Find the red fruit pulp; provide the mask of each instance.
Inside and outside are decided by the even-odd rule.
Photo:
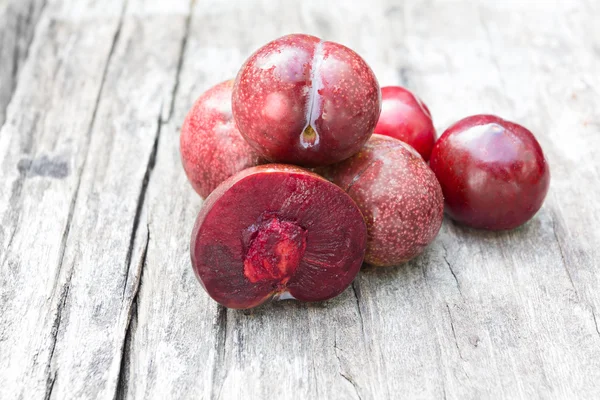
[[[319,169],[319,172],[346,191],[359,207],[367,223],[368,235],[365,262],[375,266],[393,266],[409,260],[423,251],[435,238],[441,226],[443,218],[443,200],[441,188],[434,175],[422,158],[413,148],[398,140],[390,137],[374,134],[360,152],[348,159],[335,165]]]
[[[260,159],[257,153],[248,145],[239,132],[232,117],[231,104],[231,96],[233,85],[233,80],[220,83],[208,90],[199,97],[190,110],[181,129],[180,142],[180,148],[182,163],[188,179],[197,193],[204,198],[210,194],[221,182],[237,172],[260,163]]]
[[[272,164],[247,169],[233,176],[221,184],[207,199],[197,218],[192,236],[191,247],[192,265],[201,283],[211,297],[226,307],[235,308],[249,308],[257,306],[274,297],[293,298],[304,301],[322,301],[336,296],[348,287],[361,267],[366,246],[366,226],[360,211],[352,199],[339,188],[314,173],[293,166]]]
[[[308,166],[326,165],[346,159],[358,151],[371,135],[376,124],[381,110],[381,93],[376,77],[364,60],[352,50],[337,43],[324,41],[311,35],[296,34],[283,37],[269,43],[258,50],[245,62],[237,76],[233,92],[233,113],[240,131],[253,148],[268,160]]]
[[[425,104],[415,95],[407,89],[397,86],[388,86],[381,89],[382,95],[382,111],[374,131],[376,133],[396,138],[410,145],[422,156],[425,161],[428,161],[435,141],[435,130],[429,110]]]
[[[444,193],[447,214],[456,221],[475,228],[499,230],[516,228],[531,219],[542,205],[549,187],[550,177],[549,167],[539,144],[532,133],[522,126],[491,115],[476,115],[464,119],[449,127],[435,144],[430,161],[430,165],[441,185]]]
[[[244,261],[244,274],[251,283],[272,280],[279,280],[282,285],[286,283],[296,270],[304,254],[306,247],[306,230],[291,222],[278,220],[277,216],[273,216],[259,226],[252,226],[255,235],[246,254]]]

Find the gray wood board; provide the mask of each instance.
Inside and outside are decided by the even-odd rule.
[[[12,97],[18,79],[18,75],[23,63],[27,56],[29,47],[33,38],[34,33],[37,22],[47,0],[5,0],[0,2],[0,116],[0,126],[4,124],[6,113],[6,108]]]
[[[27,28],[0,27],[0,36],[21,43],[14,73],[15,56],[0,59],[0,73],[13,80],[0,82],[0,117],[6,108],[6,120],[0,132],[0,398],[206,398],[359,398],[596,398],[600,396],[599,264],[600,170],[594,156],[600,149],[600,5],[593,1],[507,2],[453,0],[343,2],[293,1],[141,0],[17,2],[2,3],[22,11],[34,7]],[[192,102],[208,87],[233,76],[249,53],[271,39],[289,32],[306,32],[344,43],[365,57],[383,85],[402,84],[416,91],[430,107],[439,132],[458,118],[477,113],[495,113],[523,124],[536,133],[551,164],[552,184],[546,204],[533,220],[518,230],[500,233],[473,231],[446,220],[438,237],[422,256],[397,268],[363,270],[352,286],[337,298],[320,304],[276,302],[252,311],[227,310],[213,302],[200,287],[189,265],[189,235],[201,202],[186,181],[179,159],[179,128]],[[0,20],[9,10],[0,4]]]

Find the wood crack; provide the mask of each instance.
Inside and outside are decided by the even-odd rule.
[[[552,229],[554,237],[558,247],[562,262],[563,267],[565,270],[570,283],[576,295],[578,301],[588,307],[590,311],[594,324],[596,333],[600,336],[600,331],[596,315],[594,311],[593,305],[584,300],[580,295],[575,285],[568,267],[567,259],[563,248],[557,232],[556,219],[557,219],[556,212],[554,212],[551,219],[552,221]]]
[[[166,123],[169,122],[174,113],[176,96],[179,90],[180,78],[184,60],[187,52],[188,43],[188,39],[190,34],[192,17],[193,12],[196,0],[190,0],[189,5],[189,12],[185,19],[184,34],[181,41],[179,56],[176,69],[175,78],[175,82],[171,94],[171,101],[169,106],[169,110],[167,115],[162,122]]]
[[[72,276],[72,269],[67,278],[65,283],[62,287],[59,297],[55,317],[51,328],[50,341],[48,362],[46,365],[47,375],[45,399],[50,399],[53,391],[57,375],[57,371],[52,371],[52,366],[56,347],[58,339],[58,335],[62,319],[62,313],[65,307],[69,294]]]
[[[447,249],[443,243],[442,242],[442,247],[444,250],[443,258],[454,279],[455,283],[460,295],[464,299],[463,293],[462,292],[460,283],[454,270],[451,263],[448,260],[447,256],[448,252]]]
[[[455,281],[456,285],[457,288],[461,296],[463,296],[460,286],[460,284],[454,271],[452,266],[445,255],[444,254],[443,258],[451,273]]]
[[[150,179],[155,166],[160,138],[162,130],[162,125],[160,115],[157,122],[157,128],[152,149],[149,156],[141,188],[138,196],[135,214],[130,237],[129,246],[126,257],[125,266],[126,264],[125,279],[121,298],[123,301],[128,285],[128,283],[135,239],[136,238],[143,209]]]
[[[83,172],[89,156],[89,152],[91,137],[97,114],[110,62],[114,53],[123,23],[125,8],[124,4],[122,11],[106,62],[97,96],[95,101],[94,108],[87,132],[87,138],[85,154],[81,167],[78,170],[78,177],[76,187],[70,203],[66,224],[61,240],[59,251],[59,261],[55,281],[55,285],[57,284],[62,270],[66,248],[75,209],[81,185]],[[73,272],[73,268],[71,267],[67,281],[63,288],[59,302],[57,312],[58,317],[52,329],[51,350],[47,365],[48,375],[48,380],[53,389],[56,376],[51,377],[51,367],[53,360],[58,330],[58,326],[60,323],[60,315],[65,302]],[[50,387],[47,383],[47,392]]]
[[[9,240],[6,247],[4,252],[3,257],[1,264],[0,265],[3,269],[8,259],[9,251],[11,247],[17,232],[19,224],[19,219],[21,219],[17,216],[17,222],[15,227],[10,234]]]
[[[190,10],[185,21],[185,26],[175,73],[175,81],[172,88],[168,115],[164,117],[159,113],[157,120],[157,126],[153,145],[148,160],[137,202],[126,259],[125,280],[122,291],[122,301],[124,300],[129,283],[129,279],[135,240],[138,235],[139,226],[146,201],[147,193],[152,174],[156,165],[159,146],[163,127],[170,119],[174,112],[175,100],[178,91],[181,73],[190,30],[192,10],[196,0],[190,0]],[[146,240],[140,261],[135,276],[138,277],[133,290],[132,298],[127,310],[127,322],[123,339],[116,389],[114,395],[115,400],[125,398],[128,390],[128,366],[130,362],[131,347],[137,325],[137,311],[139,294],[146,262],[150,238],[150,229],[147,224],[147,233]],[[127,2],[126,0],[123,10],[123,14],[119,27],[120,31]]]
[[[341,366],[342,366],[341,360],[337,352],[342,350],[337,347],[337,339],[334,335],[334,353],[337,360],[338,366],[338,372],[340,376],[350,384],[353,388],[359,400],[362,400],[362,396],[360,394],[358,390],[358,386],[354,381],[352,377],[347,374],[343,371]]]
[[[576,295],[578,300],[581,301],[581,298],[572,278],[563,248],[557,233],[556,224],[556,216],[552,214],[552,228],[554,237],[558,247],[562,262],[563,267],[565,270],[570,283]]]
[[[447,311],[449,316],[450,320],[451,329],[454,340],[455,346],[457,350],[459,356],[461,360],[465,361],[465,360],[461,352],[458,342],[455,329],[452,315],[448,304],[446,304]]]
[[[65,230],[64,230],[59,249],[59,267],[57,270],[57,278],[61,271],[65,253],[67,241],[69,236],[71,226],[76,204],[78,197],[82,179],[83,172],[87,163],[92,132],[94,127],[104,86],[106,79],[109,65],[115,50],[122,26],[123,22],[123,14],[122,14],[112,42],[103,73],[99,89],[95,101],[94,107],[86,136],[87,138],[85,155],[81,166],[78,170],[78,178],[74,194],[70,203]],[[125,8],[123,7],[123,13]]]
[[[142,283],[143,273],[146,262],[150,239],[150,230],[148,225],[145,243],[140,260],[138,264],[138,271],[136,275],[139,277],[135,286],[132,297],[127,310],[127,320],[124,338],[121,350],[120,361],[117,382],[114,399],[125,399],[127,392],[128,370],[127,368],[130,362],[132,341],[135,334],[135,330],[137,326],[137,319],[138,299],[140,290]]]
[[[352,286],[353,293],[356,300],[356,305],[360,324],[362,336],[363,336],[363,341],[367,346],[367,340],[365,331],[364,326],[364,322],[363,318],[360,304],[362,296],[362,294],[359,286],[357,280],[355,279],[352,283],[351,288]]]
[[[597,319],[595,312],[594,312],[592,308],[591,311],[595,327],[595,329],[599,337],[600,337],[600,331]]]
[[[51,398],[57,374],[53,374],[47,382],[46,387],[47,387],[44,399],[46,400],[50,400]]]
[[[16,28],[15,39],[13,49],[13,59],[11,75],[12,75],[11,98],[15,90],[16,86],[18,72],[19,66],[19,39],[21,35],[21,21],[22,19],[20,14],[16,14]],[[31,10],[31,2],[29,9]]]
[[[445,367],[443,359],[441,355],[441,351],[442,345],[439,336],[436,331],[435,339],[436,337],[436,352],[437,360],[440,371],[444,371]],[[425,283],[431,296],[432,296],[430,302],[434,303],[433,302],[433,297],[435,293],[428,280],[426,271],[425,264],[422,264],[420,269]],[[441,379],[443,398],[446,399],[446,385],[444,377],[442,375]]]
[[[215,327],[215,359],[213,365],[212,376],[213,374],[213,382],[217,381],[215,378],[219,372],[219,367],[224,364],[226,354],[227,330],[227,308],[219,304],[217,307],[217,311]],[[218,381],[219,381],[216,399],[220,399],[222,390],[224,385],[225,377],[219,377]],[[211,399],[215,398],[213,391],[215,384],[211,389]]]

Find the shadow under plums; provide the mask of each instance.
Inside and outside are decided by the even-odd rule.
[[[353,296],[352,291],[352,286],[349,286],[346,290],[336,297],[325,301],[317,302],[303,302],[292,299],[280,300],[275,299],[267,302],[260,306],[252,309],[244,310],[238,310],[232,309],[228,310],[241,318],[248,317],[259,317],[268,316],[269,318],[277,316],[284,317],[295,315],[299,315],[306,312],[315,311],[323,312],[331,310],[335,311],[338,308],[343,306],[345,301],[350,300],[346,298]]]
[[[256,308],[248,310],[228,310],[239,318],[252,317],[285,318],[313,311],[322,312],[335,311],[341,307],[347,306],[346,302],[356,302],[357,292],[356,288],[364,284],[368,286],[362,295],[369,295],[373,289],[377,290],[378,286],[388,286],[394,282],[394,286],[399,288],[415,278],[415,274],[422,274],[421,269],[426,268],[430,263],[439,261],[441,251],[446,252],[456,245],[460,246],[463,242],[485,246],[493,246],[510,247],[512,243],[525,240],[534,236],[541,230],[546,218],[551,218],[547,209],[543,208],[532,219],[520,227],[511,230],[495,231],[471,228],[460,224],[445,216],[439,236],[422,253],[411,260],[392,267],[376,267],[365,262],[352,285],[335,298],[320,302],[311,302],[307,303],[294,300],[276,300],[268,302]]]
[[[440,236],[447,234],[451,236],[454,240],[461,242],[472,244],[478,243],[488,245],[505,245],[511,243],[527,241],[533,242],[540,236],[540,232],[544,231],[544,227],[552,218],[551,211],[546,207],[542,207],[542,209],[530,220],[519,227],[508,230],[496,231],[470,228],[454,221],[445,215],[443,226],[440,232]],[[452,242],[445,240],[444,245],[451,246]]]

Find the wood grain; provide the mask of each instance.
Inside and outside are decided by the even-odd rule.
[[[0,398],[128,398],[222,398],[361,399],[414,398],[474,399],[487,398],[600,398],[600,250],[599,163],[594,159],[600,144],[600,6],[591,0],[534,2],[375,0],[368,2],[323,1],[113,0],[100,2],[61,0],[14,2],[0,4],[0,21],[15,12],[31,12],[30,22],[0,27],[0,78],[0,109],[7,117],[0,133]],[[233,76],[248,54],[269,40],[289,32],[306,32],[344,43],[365,57],[383,85],[402,84],[416,91],[430,107],[439,132],[455,120],[474,113],[495,113],[523,124],[537,134],[551,165],[552,185],[546,204],[534,219],[518,230],[500,233],[474,231],[445,220],[439,236],[421,257],[394,269],[364,269],[350,288],[337,298],[320,304],[276,302],[250,312],[228,310],[214,303],[200,287],[189,265],[189,235],[201,202],[187,182],[179,160],[179,128],[188,109],[204,89]],[[18,56],[3,56],[19,42]]]
[[[29,47],[33,38],[35,28],[47,0],[8,0],[0,2],[0,61],[0,105],[0,127],[5,123],[6,109],[12,97],[18,80],[19,73],[27,57]]]

